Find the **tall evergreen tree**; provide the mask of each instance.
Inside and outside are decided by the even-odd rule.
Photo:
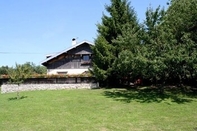
[[[166,38],[163,38],[164,33],[163,35],[162,29],[161,31],[164,22],[165,12],[164,8],[160,8],[160,6],[155,9],[157,10],[153,10],[150,6],[146,12],[146,19],[144,22],[144,32],[143,39],[142,39],[147,51],[145,55],[145,56],[148,60],[146,68],[144,72],[145,72],[146,78],[153,80],[156,82],[159,80],[163,79],[165,76],[165,69],[167,68],[164,63],[163,58],[163,57],[166,52],[166,40],[165,42],[162,40]]]
[[[127,25],[126,28],[123,29],[122,35],[117,37],[117,39],[112,42],[116,43],[118,46],[119,54],[117,58],[115,60],[113,64],[113,69],[116,74],[117,74],[118,78],[127,78],[127,80],[130,79],[140,76],[142,76],[142,70],[144,66],[144,62],[146,61],[143,56],[145,49],[142,43],[141,42],[141,36],[142,31],[139,26],[137,26]]]
[[[169,7],[166,12],[158,8],[154,11],[151,9],[148,10],[146,14],[145,29],[145,44],[150,53],[147,53],[147,57],[150,64],[149,68],[146,68],[150,71],[149,75],[150,74],[157,79],[161,79],[165,82],[167,78],[175,83],[180,83],[184,80],[193,79],[196,77],[197,61],[196,57],[197,53],[196,47],[197,48],[196,42],[197,28],[196,18],[197,10],[197,3],[193,0],[171,0]]]
[[[93,47],[92,48],[94,56],[93,63],[93,73],[98,80],[111,82],[110,81],[116,82],[114,81],[117,77],[116,71],[114,70],[113,65],[114,61],[118,58],[120,52],[128,46],[116,41],[118,37],[122,36],[126,29],[133,27],[139,26],[136,14],[134,10],[130,5],[130,3],[126,0],[111,0],[111,4],[106,6],[106,11],[110,14],[106,15],[104,14],[102,18],[102,22],[101,23],[97,25],[98,29],[98,35],[96,39],[95,40],[95,46]]]
[[[164,24],[166,29],[165,31],[167,35],[166,39],[171,39],[171,43],[168,43],[169,47],[169,51],[166,55],[166,62],[165,62],[169,68],[168,67],[169,76],[171,76],[174,80],[174,78],[179,80],[180,83],[184,80],[189,79],[194,79],[197,75],[197,43],[196,45],[197,39],[197,16],[196,18],[197,12],[197,4],[196,0],[171,0],[171,2],[168,10],[167,11],[165,19],[165,24]]]

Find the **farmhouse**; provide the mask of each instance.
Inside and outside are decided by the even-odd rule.
[[[73,38],[72,41],[72,45],[71,47],[56,54],[46,56],[46,58],[42,63],[47,69],[47,74],[80,74],[85,72],[88,71],[89,67],[90,69],[92,65],[92,53],[91,46],[93,46],[93,43],[87,41],[83,41],[79,43],[76,42],[76,39]]]

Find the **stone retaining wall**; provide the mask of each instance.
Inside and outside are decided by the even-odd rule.
[[[52,90],[69,89],[89,89],[98,88],[98,84],[96,83],[84,83],[82,84],[21,84],[20,86],[13,84],[3,84],[1,87],[1,91],[2,95],[4,93],[8,93],[20,91],[21,93],[21,91],[25,91],[42,90]]]

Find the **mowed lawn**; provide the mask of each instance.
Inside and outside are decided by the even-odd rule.
[[[0,94],[0,130],[3,131],[197,131],[197,98],[194,97],[166,95],[162,97],[158,97],[155,93],[145,92],[147,93],[141,93],[133,91],[129,91],[122,89],[97,89],[93,90],[67,90],[47,91],[43,91],[21,92],[22,99],[18,100],[15,99],[17,93],[4,94]]]

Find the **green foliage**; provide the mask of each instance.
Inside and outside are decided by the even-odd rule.
[[[16,67],[14,69],[10,69],[9,68],[8,73],[10,80],[11,83],[17,84],[19,85],[24,82],[24,80],[28,78],[31,74],[32,72],[31,68],[27,65],[21,65],[16,63]]]
[[[11,69],[7,70],[9,76],[10,82],[10,83],[17,84],[19,86],[30,76],[32,72],[31,68],[27,65],[26,64],[22,65],[20,65],[16,63],[16,67],[13,69]],[[19,89],[18,88],[17,95],[17,99],[20,99],[19,93]]]
[[[47,70],[46,67],[38,65],[37,66],[33,63],[29,62],[25,62],[27,63],[23,64],[23,66],[26,66],[31,70],[32,74],[46,74]]]
[[[177,40],[178,43],[182,43],[183,42],[182,38],[186,33],[190,34],[190,38],[195,41],[197,41],[197,36],[196,38],[197,32],[197,22],[196,24],[197,18],[196,19],[197,9],[197,5],[196,0],[172,0],[171,3],[171,4],[167,12],[166,22],[170,28],[170,33],[174,33],[173,34]]]
[[[142,73],[143,75],[146,79],[155,80],[160,80],[160,79],[165,77],[165,73],[163,71],[167,68],[165,62],[164,64],[164,59],[165,59],[164,55],[166,52],[166,41],[163,41],[163,37],[166,37],[163,35],[163,31],[161,30],[164,22],[165,10],[160,8],[160,6],[154,11],[150,6],[146,12],[146,19],[144,22],[144,32],[142,36],[142,38],[145,50],[144,49],[143,55],[144,59],[147,59],[147,62],[144,70],[141,70],[145,73]]]
[[[35,66],[34,71],[36,74],[46,74],[47,72],[47,71],[46,67],[38,65],[39,66]]]
[[[134,9],[130,7],[130,3],[125,0],[111,0],[111,5],[105,7],[109,15],[103,15],[101,24],[98,24],[98,36],[95,41],[95,45],[92,49],[94,54],[93,67],[93,76],[94,74],[98,80],[105,80],[108,82],[113,81],[117,81],[123,77],[132,78],[140,77],[155,83],[165,84],[166,82],[183,84],[184,82],[195,85],[197,74],[197,43],[196,45],[197,37],[197,4],[196,0],[171,0],[169,3],[169,8],[166,10],[160,6],[154,10],[150,6],[146,12],[146,18],[143,24],[139,25],[137,19]]]
[[[124,26],[127,27],[123,29],[121,37],[120,34],[115,41],[114,39],[113,42],[117,45],[116,49],[117,48],[119,52],[118,56],[115,60],[113,64],[113,68],[120,78],[125,77],[130,77],[132,74],[132,77],[138,76],[142,74],[139,73],[140,67],[141,69],[144,65],[144,61],[143,54],[145,50],[145,49],[141,43],[140,36],[142,32],[142,31],[139,26],[132,26],[128,24]]]
[[[125,48],[129,48],[131,49],[132,44],[130,43],[125,43],[121,41],[122,35],[124,35],[125,36],[128,32],[131,33],[129,29],[133,29],[134,33],[135,31],[140,29],[134,9],[130,7],[130,3],[126,0],[111,0],[111,4],[106,6],[106,11],[110,14],[108,15],[103,15],[101,24],[97,24],[98,30],[98,35],[96,39],[95,40],[95,46],[92,47],[93,52],[94,56],[93,63],[93,68],[92,72],[95,77],[99,80],[102,80],[110,82],[112,79],[113,83],[114,81],[118,76],[117,72],[114,66],[119,60],[115,60],[119,57],[120,52],[122,52]],[[133,43],[134,44],[137,42]]]
[[[31,70],[32,76],[34,74],[38,74],[43,75],[47,73],[47,71],[46,67],[38,65],[34,65],[36,64],[29,62],[25,62],[27,63],[21,64],[21,66],[25,66],[29,68]],[[1,67],[0,68],[0,75],[8,75],[7,69],[8,70],[12,70],[13,68],[14,67],[3,66]]]
[[[7,70],[10,68],[7,66],[3,66],[1,67],[0,68],[0,75],[7,75]]]
[[[196,1],[194,0],[186,1],[188,0],[172,0],[170,5],[167,11],[162,24],[160,28],[161,35],[160,35],[159,39],[163,44],[165,48],[164,52],[162,56],[164,64],[168,67],[167,69],[162,71],[171,79],[178,80],[179,83],[182,83],[182,81],[192,79],[196,77],[196,73],[195,68],[197,63],[196,62],[196,52],[197,54],[196,45],[197,27],[196,18],[197,10],[196,12],[197,6]]]

